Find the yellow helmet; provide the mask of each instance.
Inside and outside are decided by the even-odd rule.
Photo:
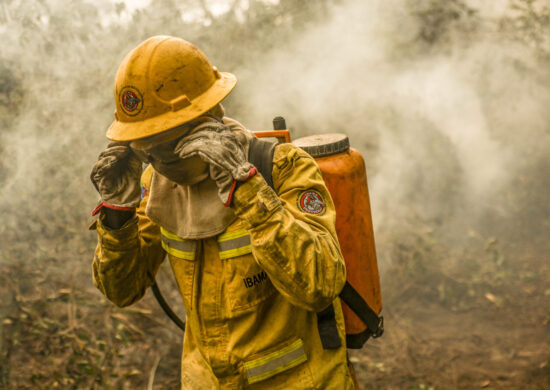
[[[197,118],[215,106],[231,92],[237,81],[233,74],[219,71],[209,61],[205,54],[192,44],[182,39],[168,36],[155,36],[146,40],[128,54],[119,67],[115,80],[114,93],[116,105],[115,120],[110,126],[107,132],[107,138],[114,141],[131,141],[155,135]]]

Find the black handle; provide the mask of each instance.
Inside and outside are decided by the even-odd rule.
[[[280,116],[278,116],[273,119],[273,126],[274,130],[285,130],[287,129],[286,124],[286,122],[284,118]]]

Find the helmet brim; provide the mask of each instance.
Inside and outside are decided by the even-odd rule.
[[[220,72],[221,77],[204,93],[194,98],[189,106],[176,111],[171,111],[145,120],[133,122],[123,122],[116,120],[109,126],[106,136],[109,140],[123,142],[137,140],[158,134],[193,120],[201,116],[222,101],[234,88],[237,82],[236,76],[227,72]]]

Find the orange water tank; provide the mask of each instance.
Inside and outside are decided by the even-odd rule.
[[[381,313],[382,305],[379,275],[377,263],[368,187],[364,159],[358,151],[350,147],[348,137],[343,134],[321,134],[297,139],[292,142],[306,151],[315,158],[322,172],[325,182],[334,202],[336,210],[336,229],[340,245],[347,269],[347,280],[351,285],[362,297],[376,314]],[[365,332],[367,328],[366,324],[342,301],[347,335],[357,335]]]

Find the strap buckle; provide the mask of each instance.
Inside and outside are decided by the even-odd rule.
[[[384,332],[384,317],[382,316],[380,316],[376,332],[375,331],[372,335],[373,338],[377,338],[381,336]]]

